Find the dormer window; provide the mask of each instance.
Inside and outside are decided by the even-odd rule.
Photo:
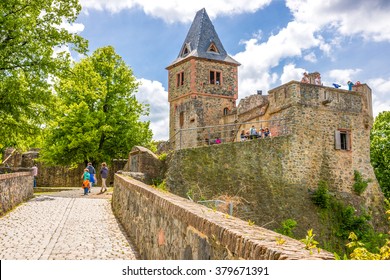
[[[184,57],[188,55],[191,51],[190,44],[188,43],[186,43],[182,51],[181,56],[182,57]]]
[[[218,49],[214,43],[212,42],[207,50],[207,52],[218,53],[219,53]]]

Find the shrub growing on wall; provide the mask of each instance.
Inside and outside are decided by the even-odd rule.
[[[368,185],[368,180],[364,180],[362,177],[361,173],[359,171],[355,170],[354,173],[354,177],[355,183],[353,184],[353,188],[356,194],[360,195],[364,192]]]
[[[275,231],[279,233],[290,237],[294,237],[293,231],[296,226],[297,226],[297,222],[293,219],[288,219],[283,221],[281,227],[275,230]]]
[[[329,207],[330,203],[330,195],[328,189],[328,185],[326,181],[321,180],[318,184],[318,187],[314,192],[312,197],[313,203],[321,208],[325,209]]]

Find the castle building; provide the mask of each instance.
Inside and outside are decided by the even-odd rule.
[[[368,85],[358,83],[350,91],[322,85],[319,72],[306,74],[306,78],[301,81],[291,81],[271,90],[265,96],[261,92],[245,98],[236,106],[238,95],[238,82],[237,69],[240,64],[227,54],[205,10],[201,9],[197,13],[176,60],[167,67],[169,73],[170,137],[175,149],[203,146],[215,136],[224,138],[222,142],[240,142],[240,131],[247,131],[254,124],[257,129],[267,126],[271,131],[272,138],[282,135],[286,136],[282,154],[283,158],[283,180],[290,186],[316,186],[320,180],[326,180],[335,192],[353,194],[354,172],[357,171],[370,181],[369,186],[364,194],[367,205],[375,204],[378,197],[383,197],[370,162],[370,131],[373,123],[372,94]]]
[[[205,9],[201,9],[197,13],[181,48],[178,57],[166,68],[168,71],[168,98],[170,105],[170,138],[173,139],[178,131],[184,129],[188,131],[186,134],[186,146],[194,146],[199,140],[208,138],[205,131],[195,129],[195,128],[218,125],[222,116],[231,113],[236,106],[236,101],[238,97],[237,69],[240,64],[228,55],[221,42]]]

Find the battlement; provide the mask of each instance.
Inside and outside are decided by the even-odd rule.
[[[328,110],[346,113],[361,114],[367,115],[368,117],[372,118],[372,98],[371,89],[365,84],[361,84],[353,87],[351,91],[307,83],[303,83],[296,81],[292,81],[269,91],[270,114],[274,114],[293,106],[311,107],[320,110]]]

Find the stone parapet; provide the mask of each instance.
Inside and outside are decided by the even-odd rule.
[[[0,216],[4,215],[8,211],[12,209],[21,203],[33,197],[33,177],[31,172],[22,172],[18,173],[0,174]]]
[[[252,226],[243,221],[169,193],[160,191],[133,179],[116,173],[112,205],[115,214],[137,246],[142,259],[217,259],[221,260],[242,259],[286,260],[303,259],[333,259],[333,255],[323,250],[319,253],[316,251],[312,253],[304,249],[304,244],[296,240],[257,226]],[[285,242],[277,242],[281,239]]]

